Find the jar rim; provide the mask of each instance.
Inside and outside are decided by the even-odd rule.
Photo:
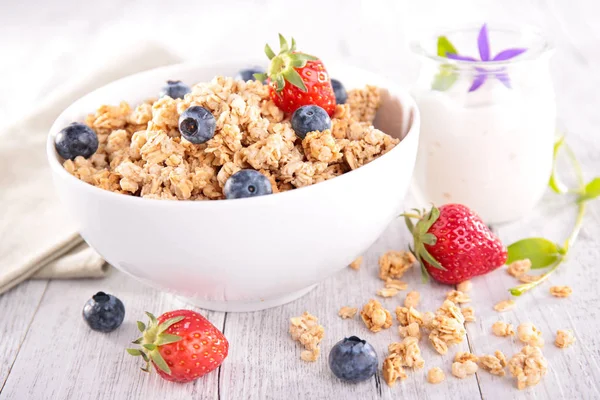
[[[517,64],[528,61],[536,60],[550,54],[554,51],[554,47],[550,40],[542,33],[540,29],[530,25],[510,25],[488,24],[488,31],[492,34],[495,32],[499,32],[519,35],[523,37],[529,37],[534,39],[536,46],[527,48],[527,51],[516,57],[507,60],[493,61],[475,61],[457,60],[444,57],[428,51],[424,45],[425,42],[443,36],[449,37],[455,34],[473,31],[475,41],[478,32],[481,26],[469,25],[451,28],[437,30],[432,34],[425,35],[416,40],[411,41],[410,46],[413,53],[441,64],[449,64],[459,69],[464,69],[481,68],[486,66],[491,67],[499,67]]]

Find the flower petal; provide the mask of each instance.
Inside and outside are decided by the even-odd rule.
[[[510,59],[515,57],[523,53],[528,50],[525,48],[509,48],[511,49],[506,49],[498,53],[493,59],[493,61],[502,61]]]
[[[483,85],[487,78],[487,76],[482,74],[477,74],[479,75],[476,75],[470,88],[469,87],[469,92],[472,92],[476,90]]]
[[[496,75],[495,73],[496,80],[497,79],[505,86],[510,89],[511,88],[511,84],[510,79],[507,73],[497,73]]]
[[[456,60],[462,61],[466,61],[477,62],[478,60],[472,57],[468,56],[464,56],[456,54],[448,53],[447,51],[446,56],[446,58]]]
[[[488,24],[484,24],[481,28],[478,37],[478,47],[480,55],[482,61],[490,61],[490,50],[488,34],[487,25]]]

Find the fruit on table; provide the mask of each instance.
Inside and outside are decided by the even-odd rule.
[[[272,194],[272,185],[269,179],[261,173],[257,171],[249,169],[243,169],[233,174],[226,182],[223,190],[224,194],[227,199],[235,199],[253,197]]]
[[[64,159],[74,159],[78,156],[88,158],[94,154],[98,148],[98,139],[96,134],[91,128],[84,124],[74,122],[61,130],[55,137],[55,148],[59,155]]]
[[[333,88],[337,104],[345,104],[347,100],[347,93],[345,88],[342,83],[338,80],[334,79],[331,79],[332,88]]]
[[[216,120],[212,113],[208,110],[200,106],[193,106],[186,109],[179,117],[179,131],[183,137],[192,143],[197,144],[205,143],[213,137],[216,129]]]
[[[285,112],[291,113],[301,106],[311,104],[320,106],[331,116],[334,112],[336,103],[331,81],[323,62],[316,57],[296,51],[296,43],[292,37],[291,47],[283,36],[279,34],[280,44],[280,52],[276,55],[267,43],[264,51],[271,62],[266,74],[258,74],[254,77],[260,80],[268,79],[270,97],[279,108]]]
[[[291,124],[297,136],[304,140],[307,133],[315,131],[323,131],[327,129],[331,129],[331,125],[332,125],[330,117],[324,109],[315,105],[307,105],[299,108],[292,114]]]
[[[163,88],[159,94],[159,98],[160,97],[168,96],[174,99],[183,99],[186,94],[191,92],[191,88],[178,80],[169,80]]]
[[[123,303],[115,296],[101,292],[97,292],[92,298],[88,300],[84,306],[82,313],[84,319],[90,327],[93,330],[107,333],[113,331],[121,325],[124,319],[125,313],[125,308]]]
[[[378,360],[377,355],[373,347],[365,341],[355,336],[351,336],[340,341],[331,349],[329,356],[329,366],[335,376],[343,380],[350,382],[360,382],[368,379],[376,373],[378,364]]]
[[[176,310],[162,314],[157,318],[150,313],[146,313],[150,319],[147,326],[142,322],[138,320],[138,328],[143,335],[132,343],[141,345],[140,349],[126,349],[129,354],[142,357],[146,364],[142,370],[149,372],[150,362],[158,374],[165,380],[176,382],[190,382],[216,369],[228,355],[229,344],[223,334],[202,315],[192,310]]]
[[[420,263],[424,274],[428,274],[437,281],[448,284],[457,284],[478,275],[485,274],[499,267],[505,263],[507,258],[507,250],[498,237],[494,235],[477,214],[464,205],[458,204],[447,204],[438,208],[434,206],[428,212],[424,210],[415,214],[404,214],[405,220],[409,229],[413,235],[414,243],[411,250]],[[414,226],[411,218],[419,218],[418,222]]]
[[[236,80],[241,80],[246,81],[257,80],[254,75],[257,74],[263,74],[266,72],[261,68],[257,67],[253,67],[251,68],[243,69],[238,72],[235,77]]]

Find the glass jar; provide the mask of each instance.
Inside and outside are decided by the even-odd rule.
[[[425,204],[463,203],[476,211],[486,223],[497,223],[519,219],[529,212],[541,198],[547,186],[552,168],[556,118],[555,96],[549,69],[551,47],[542,35],[531,30],[501,28],[488,30],[491,58],[505,48],[527,48],[522,54],[508,60],[483,62],[451,59],[437,55],[438,37],[444,36],[450,40],[460,55],[479,57],[478,28],[441,32],[412,45],[413,50],[420,56],[422,63],[419,77],[412,91],[420,110],[422,124],[414,180],[417,198]]]

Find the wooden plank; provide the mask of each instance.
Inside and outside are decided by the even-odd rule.
[[[192,384],[182,385],[166,382],[155,374],[148,375],[139,370],[142,360],[128,355],[124,349],[139,335],[135,321],[145,319],[144,311],[151,311],[157,314],[180,308],[192,308],[177,298],[148,287],[115,270],[109,277],[101,281],[95,280],[51,281],[32,325],[0,397],[4,399],[187,399],[195,398],[218,399],[218,373],[212,373]],[[117,295],[126,305],[126,317],[122,326],[114,332],[106,334],[91,331],[81,318],[81,311],[86,300],[99,290]],[[219,328],[223,327],[224,313],[201,312]]]
[[[346,268],[325,281],[305,297],[288,305],[256,313],[228,314],[224,332],[231,342],[231,353],[221,372],[221,391],[222,399],[335,398],[361,399],[382,398],[467,399],[481,398],[475,376],[461,381],[449,377],[443,384],[433,385],[426,383],[425,374],[430,367],[441,366],[449,376],[450,359],[456,351],[467,350],[467,342],[452,347],[451,354],[442,357],[433,350],[426,337],[421,339],[420,344],[426,364],[424,370],[408,371],[409,378],[390,389],[378,372],[377,377],[363,383],[352,385],[340,381],[330,372],[327,362],[329,351],[334,344],[345,337],[356,335],[366,340],[373,345],[378,353],[380,365],[387,354],[387,346],[394,341],[400,341],[397,322],[389,329],[375,334],[368,331],[358,316],[353,320],[343,320],[336,315],[341,306],[361,307],[371,298],[376,298],[375,292],[384,285],[377,277],[379,256],[386,251],[405,249],[408,242],[408,233],[402,221],[396,220],[366,254],[363,266],[359,272]],[[318,317],[327,334],[321,344],[322,354],[316,363],[306,363],[300,359],[301,346],[292,340],[288,333],[289,317],[301,315],[305,310]],[[403,277],[410,285],[408,290],[419,290],[422,295],[422,303],[418,309],[423,311],[434,310],[440,306],[449,287],[440,285],[427,286],[420,283],[420,273],[416,267]],[[393,313],[395,307],[403,302],[406,291],[390,299],[378,299]]]
[[[31,281],[22,284],[15,288],[0,296],[0,339],[0,392],[4,385],[28,331],[41,300],[47,285],[46,281]]]

